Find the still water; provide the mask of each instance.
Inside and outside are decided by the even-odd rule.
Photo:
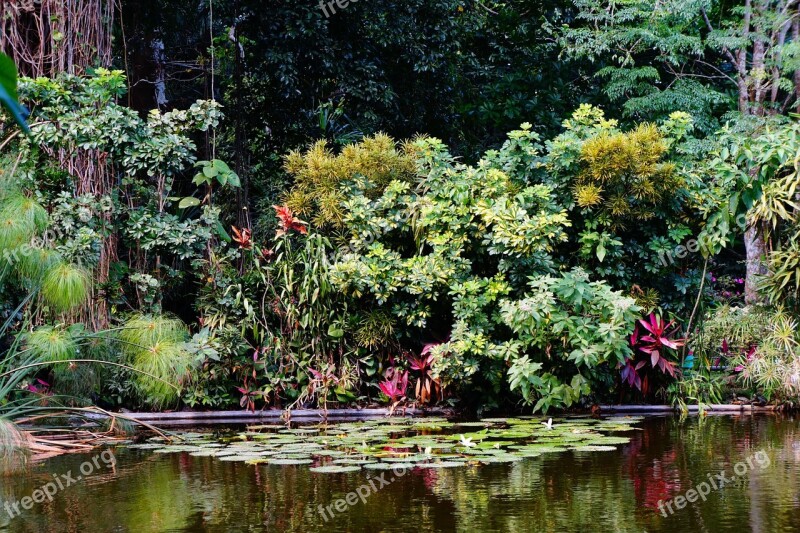
[[[156,454],[148,450],[114,449],[116,465],[109,469],[100,460],[90,474],[67,485],[52,498],[10,520],[6,509],[0,509],[0,530],[17,533],[200,532],[515,532],[800,532],[800,418],[788,416],[722,416],[703,419],[649,418],[637,425],[642,430],[627,434],[632,441],[611,452],[581,453],[576,452],[548,453],[516,463],[402,471],[314,474],[304,465],[250,465],[207,457],[192,457],[188,453]],[[32,467],[28,472],[0,479],[0,502],[17,502],[58,477],[75,476],[94,454],[60,457]],[[689,493],[693,487],[708,494]]]

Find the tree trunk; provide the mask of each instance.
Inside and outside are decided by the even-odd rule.
[[[154,98],[156,106],[159,110],[165,109],[168,103],[166,92],[166,72],[165,65],[166,59],[165,46],[163,40],[159,38],[155,38],[151,41],[152,59],[155,71],[155,80],[153,84],[155,93]]]
[[[747,226],[744,236],[746,255],[745,303],[749,305],[760,303],[762,299],[757,290],[757,277],[767,275],[765,229],[761,223]],[[738,79],[738,105],[740,113],[744,115],[763,115],[760,98],[761,94],[760,85],[761,81],[753,77],[753,70],[748,70],[747,63],[748,47],[744,46],[735,53]],[[752,0],[745,0],[741,32],[744,39],[748,39],[751,33],[752,15]],[[763,69],[764,57],[764,42],[757,39],[754,44],[752,56],[754,64],[758,63],[759,67]],[[750,169],[750,178],[755,179],[759,169]]]
[[[758,224],[748,225],[745,231],[744,238],[744,242],[746,250],[746,272],[745,295],[745,303],[749,305],[763,303],[763,297],[757,292],[757,277],[768,274],[768,269],[765,262],[766,250],[765,232],[762,224]]]

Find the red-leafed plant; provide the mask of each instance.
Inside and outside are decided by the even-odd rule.
[[[746,364],[753,360],[755,356],[757,350],[757,346],[752,346],[747,352],[744,356],[743,363],[745,364],[738,364],[734,369],[734,373],[740,373],[746,369]],[[727,341],[723,341],[723,346],[724,354],[727,355],[729,351],[727,345]]]
[[[686,339],[677,337],[681,328],[673,321],[668,322],[654,312],[648,318],[639,320],[631,337],[631,345],[635,354],[622,365],[621,373],[622,381],[647,395],[649,378],[646,374],[642,377],[639,372],[649,363],[652,368],[659,370],[664,374],[674,378],[678,370],[676,364],[667,357],[671,352],[675,351],[685,344]]]
[[[621,369],[621,376],[623,383],[627,383],[631,387],[641,391],[642,389],[642,380],[638,372],[647,362],[643,360],[635,363],[633,359],[627,359]]]
[[[242,387],[237,387],[237,390],[242,394],[242,398],[240,400],[240,406],[254,413],[256,409],[256,401],[260,400],[267,401],[269,394],[259,389],[255,382],[251,382],[249,378],[246,377]]]
[[[417,401],[422,404],[429,403],[431,399],[437,392],[442,392],[440,380],[433,377],[432,372],[432,367],[435,357],[431,352],[433,348],[437,344],[427,344],[423,349],[419,356],[409,355],[408,359],[411,369],[421,374],[417,380],[415,392]]]
[[[35,383],[28,384],[24,389],[35,394],[51,395],[51,385],[41,379],[36,378]]]
[[[276,237],[280,237],[289,233],[293,230],[297,231],[302,234],[307,234],[306,222],[303,221],[295,217],[291,209],[285,206],[278,206],[273,206],[280,223],[280,226],[276,234]]]
[[[394,406],[405,398],[408,384],[408,371],[402,371],[402,372],[395,368],[391,368],[387,373],[385,380],[378,385],[382,393],[388,397]]]
[[[234,235],[231,239],[238,244],[241,249],[251,249],[253,245],[252,238],[252,234],[251,230],[246,228],[240,229],[235,226],[232,226],[232,231]]]

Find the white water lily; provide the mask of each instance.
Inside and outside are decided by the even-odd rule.
[[[548,430],[552,430],[553,428],[553,422],[552,418],[549,418],[547,422],[542,422],[542,423]]]
[[[464,434],[460,435],[460,444],[465,447],[469,448],[477,446],[477,444],[473,443],[472,438],[466,438]]]

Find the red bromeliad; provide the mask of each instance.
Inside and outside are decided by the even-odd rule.
[[[287,234],[293,230],[297,231],[302,234],[307,234],[306,222],[303,221],[295,217],[291,209],[286,206],[276,206],[272,206],[275,210],[281,226],[276,233],[276,237],[280,237]]]
[[[248,249],[252,248],[253,244],[252,239],[252,233],[250,229],[243,228],[241,230],[235,226],[232,226],[232,231],[234,235],[232,240],[238,244],[241,249]]]

